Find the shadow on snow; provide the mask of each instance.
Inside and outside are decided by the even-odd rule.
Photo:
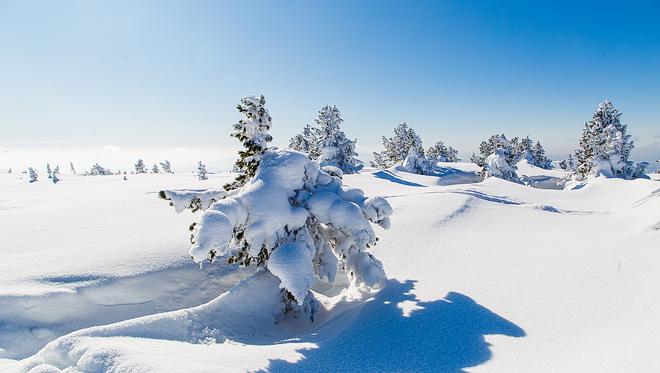
[[[384,179],[389,181],[403,185],[417,187],[425,187],[424,185],[408,181],[401,178],[397,176],[391,172],[387,170],[383,170],[377,172],[373,174],[376,178]]]
[[[389,280],[386,286],[370,301],[363,306],[354,320],[346,320],[350,315],[342,315],[321,326],[319,331],[300,338],[300,342],[316,343],[319,348],[299,350],[304,359],[294,363],[278,360],[271,361],[268,371],[368,371],[410,371],[463,372],[465,368],[481,364],[489,360],[492,355],[484,336],[494,334],[516,337],[522,337],[526,334],[520,327],[496,314],[465,295],[453,292],[448,293],[444,299],[426,302],[419,301],[411,292],[416,281],[409,280],[402,283],[395,280]],[[407,305],[414,304],[412,312],[405,316],[400,306],[402,302]],[[320,335],[332,334],[335,330],[342,330],[332,337],[321,339]]]

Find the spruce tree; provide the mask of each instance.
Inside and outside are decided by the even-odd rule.
[[[32,183],[38,181],[38,173],[31,167],[29,167],[29,182]]]
[[[163,161],[165,162],[160,162],[161,167],[163,171],[163,172],[168,173],[173,173],[171,170],[171,165],[169,161],[167,160]]]
[[[159,173],[160,171],[157,164],[154,164],[152,168],[152,172],[155,173]]]
[[[198,180],[207,180],[208,178],[206,172],[206,167],[200,160],[198,163],[198,167],[197,172]]]
[[[52,179],[52,171],[49,163],[47,163],[47,172],[49,180],[51,177]]]
[[[320,153],[318,147],[318,139],[316,135],[317,130],[309,125],[307,125],[303,128],[303,132],[290,139],[289,148],[308,154],[311,159],[318,159]]]
[[[147,170],[143,160],[142,159],[138,159],[137,163],[135,165],[135,171],[137,174],[146,173],[147,173]]]
[[[71,171],[75,176],[76,172],[76,171],[72,162],[70,162],[70,169]]]
[[[235,181],[224,186],[227,191],[240,188],[250,179],[255,175],[262,156],[268,147],[268,143],[272,141],[272,137],[268,132],[271,127],[271,123],[272,119],[265,105],[266,101],[262,94],[259,98],[251,95],[243,97],[237,107],[238,111],[242,113],[245,117],[234,125],[234,131],[231,135],[239,140],[246,149],[239,151],[239,158],[235,163],[235,169],[240,172]]]
[[[420,156],[425,156],[425,152],[422,146],[422,140],[418,134],[404,122],[397,125],[394,129],[395,136],[388,138],[384,136],[382,138],[384,150],[378,153],[374,153],[374,161],[371,163],[372,167],[385,168],[391,167],[397,164],[401,164],[408,155],[412,147]]]

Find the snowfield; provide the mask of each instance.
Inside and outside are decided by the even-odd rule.
[[[539,169],[522,161],[517,172],[530,178],[538,189],[492,177],[480,183],[476,165],[467,163],[441,163],[441,172],[433,176],[414,175],[399,168],[371,170],[343,177],[344,184],[360,188],[369,196],[384,196],[394,209],[389,230],[375,228],[380,243],[369,250],[382,262],[389,280],[378,292],[355,287],[340,293],[339,287],[318,289],[322,308],[314,322],[291,317],[275,321],[270,311],[279,301],[278,279],[266,271],[238,270],[222,261],[201,268],[189,259],[189,225],[197,217],[187,210],[179,214],[157,195],[161,189],[193,190],[219,187],[235,178],[233,174],[209,174],[209,180],[198,181],[195,173],[129,175],[81,177],[65,174],[55,186],[44,177],[31,185],[22,174],[0,174],[0,372],[106,372],[357,371],[509,372],[604,371],[660,372],[660,299],[660,174],[651,175],[651,180],[592,179],[569,190],[556,189],[564,171]]]

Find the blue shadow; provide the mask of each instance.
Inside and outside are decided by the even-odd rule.
[[[417,187],[427,187],[423,185],[405,180],[395,175],[391,172],[386,170],[382,170],[377,172],[373,174],[376,178],[384,179],[389,181],[403,185]]]
[[[390,372],[397,371],[464,372],[465,368],[481,364],[489,360],[492,354],[483,336],[493,334],[499,334],[514,337],[525,337],[524,330],[460,293],[450,292],[444,299],[427,302],[418,301],[411,292],[415,282],[409,280],[402,283],[395,280],[389,280],[385,288],[380,291],[374,299],[364,305],[355,319],[347,322],[341,316],[321,327],[326,332],[313,334],[300,338],[301,342],[317,343],[318,348],[298,351],[305,357],[295,364],[280,360],[271,361],[268,371],[345,372]],[[418,308],[405,318],[397,304],[405,301],[414,302]],[[334,337],[324,339],[318,338],[320,334],[326,335],[335,328],[343,330]]]

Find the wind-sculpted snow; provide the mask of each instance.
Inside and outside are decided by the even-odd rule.
[[[200,210],[205,210],[213,203],[222,199],[227,195],[227,192],[221,189],[210,189],[206,190],[165,190],[160,192],[160,197],[167,200],[171,201],[171,205],[174,206],[176,212],[179,213],[186,209],[190,209],[194,212]]]

